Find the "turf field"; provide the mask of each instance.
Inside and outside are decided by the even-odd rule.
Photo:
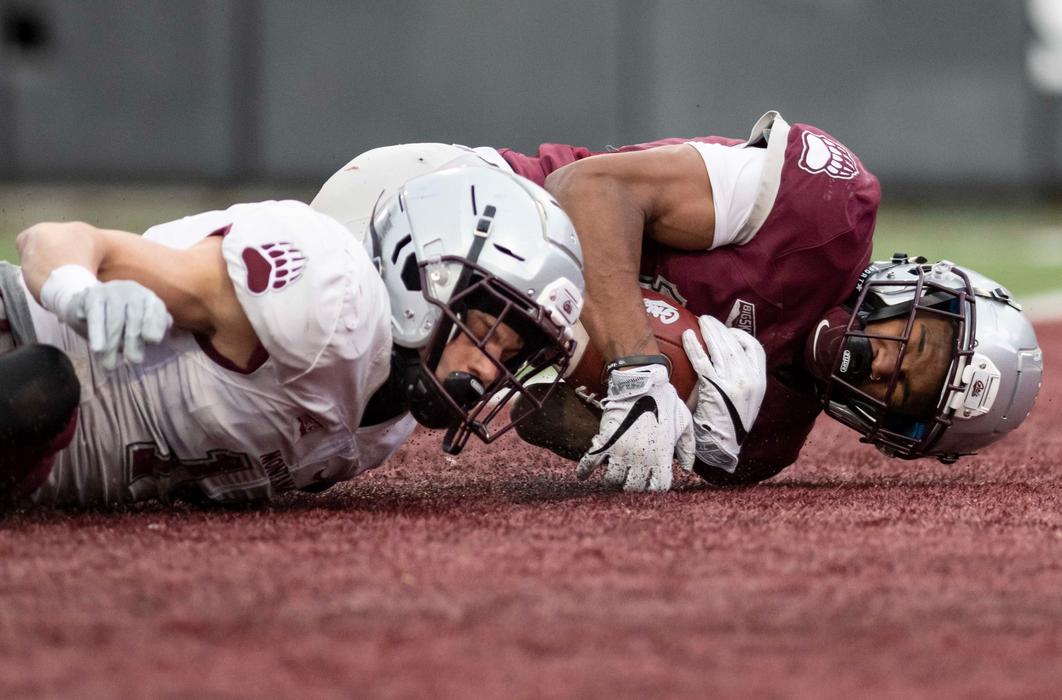
[[[505,438],[495,451],[473,447],[455,459],[438,454],[438,434],[423,433],[383,468],[317,496],[297,496],[268,509],[225,512],[148,505],[116,513],[26,513],[0,517],[0,697],[9,698],[706,698],[1055,698],[1062,683],[1062,432],[1062,378],[1053,359],[1062,355],[1062,323],[1038,329],[1048,358],[1044,392],[1030,420],[1007,441],[952,466],[886,460],[831,421],[821,419],[797,464],[761,486],[716,491],[681,475],[670,494],[626,495],[573,479],[572,466]]]

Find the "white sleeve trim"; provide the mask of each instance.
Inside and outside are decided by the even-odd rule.
[[[754,237],[772,210],[779,188],[790,126],[777,111],[772,110],[764,114],[756,123],[751,131],[749,140],[741,147],[746,148],[753,147],[759,140],[767,139],[767,155],[763,166],[760,183],[754,204],[747,221],[738,233],[737,238],[746,242]]]
[[[765,150],[760,148],[743,148],[714,143],[687,142],[702,156],[710,181],[714,208],[715,228],[711,249],[733,244],[746,244],[751,237],[739,238],[753,209],[766,156]]]
[[[758,120],[746,142],[735,146],[694,142],[686,142],[696,149],[704,161],[711,185],[716,221],[712,249],[727,245],[743,245],[752,240],[770,213],[778,192],[789,127],[777,112],[771,110]],[[766,140],[766,148],[761,147]]]

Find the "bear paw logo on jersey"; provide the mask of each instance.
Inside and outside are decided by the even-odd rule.
[[[248,247],[243,250],[242,257],[247,270],[247,288],[253,295],[260,295],[270,291],[279,291],[299,278],[306,263],[306,259],[300,250],[286,242],[277,242]]]
[[[826,136],[804,131],[803,136],[803,151],[798,164],[800,168],[812,174],[823,173],[835,179],[852,179],[860,173],[853,154],[845,146]]]
[[[647,314],[658,318],[662,324],[667,325],[671,324],[677,321],[679,317],[677,309],[663,301],[647,299],[643,299]]]

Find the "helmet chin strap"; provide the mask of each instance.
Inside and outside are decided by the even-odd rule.
[[[483,385],[475,376],[465,372],[451,372],[443,382],[444,389],[462,408],[466,410],[476,405],[482,398],[485,392]],[[463,443],[455,443],[454,439],[461,427],[461,423],[454,423],[449,426],[445,435],[442,446],[443,451],[449,454],[458,454],[463,447]]]
[[[861,384],[871,377],[871,367],[873,360],[873,350],[869,338],[858,336],[847,336],[848,312],[840,309],[834,309],[820,323],[818,327],[809,337],[805,349],[805,361],[813,376],[825,383],[835,370],[846,381],[852,384]]]
[[[460,417],[430,378],[424,376],[424,371],[419,362],[407,367],[405,384],[408,392],[410,412],[419,424],[431,429],[450,428]],[[444,389],[448,391],[450,387],[460,388],[455,384],[446,385],[450,380],[449,376],[443,383]]]
[[[841,351],[841,361],[839,373],[843,378],[853,384],[860,384],[869,379],[875,379],[872,374],[873,352],[870,339],[865,337],[851,336]]]
[[[448,437],[458,429],[453,420],[460,417],[432,384],[428,384],[419,378],[413,392],[417,399],[410,401],[410,411],[419,424],[431,429],[448,429]],[[463,372],[451,372],[442,383],[445,391],[465,410],[473,406],[483,397],[484,388],[481,382],[471,374]]]

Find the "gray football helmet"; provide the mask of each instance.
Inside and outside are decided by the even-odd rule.
[[[825,412],[860,433],[864,440],[889,455],[908,459],[931,456],[948,463],[983,448],[1017,427],[1031,411],[1041,384],[1043,358],[1032,325],[1006,288],[981,274],[948,261],[926,264],[926,259],[897,254],[889,261],[874,262],[862,275],[845,320],[831,328],[828,316],[809,343],[809,367],[826,384],[822,396]],[[932,415],[910,416],[889,407],[900,381],[901,365],[914,329],[916,313],[947,319],[954,332],[950,362]],[[869,376],[873,358],[870,337],[900,342],[891,377],[877,378],[888,383],[884,397],[875,398],[859,388]],[[899,336],[884,336],[865,329],[870,322],[905,317],[905,330]]]
[[[567,215],[544,189],[523,178],[489,167],[456,167],[409,179],[392,197],[377,204],[365,242],[388,291],[398,371],[414,417],[428,427],[448,429],[442,448],[451,453],[459,452],[472,434],[489,443],[540,407],[546,396],[524,394],[525,385],[555,366],[562,377],[576,345],[571,330],[581,311],[584,288],[582,253],[576,233]],[[440,381],[434,374],[445,347],[459,332],[464,334],[496,365],[498,377],[487,386],[468,373],[454,372]],[[502,363],[484,350],[498,325],[505,324],[519,333],[525,344],[519,355]],[[476,337],[465,324],[469,310],[484,311],[496,320],[485,337]],[[503,408],[519,395],[527,395],[519,411],[503,412]]]

